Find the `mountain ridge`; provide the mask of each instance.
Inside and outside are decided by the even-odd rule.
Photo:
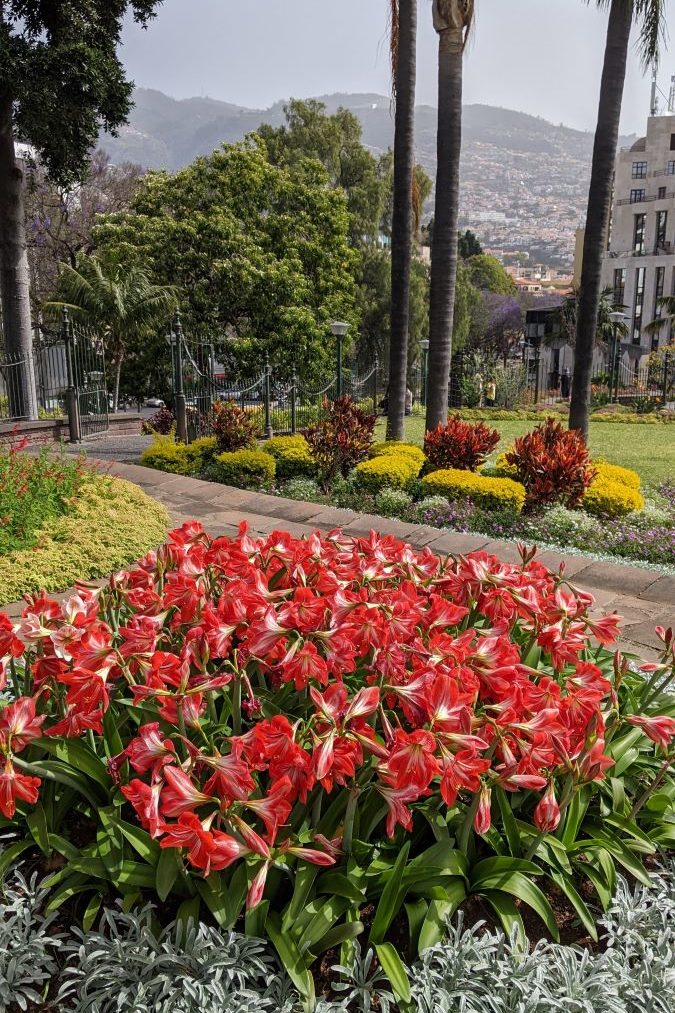
[[[554,266],[569,266],[573,258],[575,229],[585,216],[594,134],[547,121],[542,117],[481,103],[464,106],[460,201],[462,224],[476,229],[485,243],[506,254],[523,254]],[[174,99],[155,89],[137,89],[129,123],[120,129],[119,137],[102,136],[101,143],[115,162],[132,161],[147,167],[175,171],[224,144],[238,141],[264,123],[279,127],[284,121],[284,99],[263,110],[207,98]],[[364,144],[376,154],[393,146],[394,122],[389,97],[372,93],[335,93],[317,97],[331,114],[341,106],[354,112],[362,124]],[[437,111],[434,106],[416,106],[416,157],[434,179],[435,175]],[[620,139],[623,147],[632,145],[634,135]]]

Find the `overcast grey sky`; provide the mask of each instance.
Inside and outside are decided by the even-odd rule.
[[[130,74],[139,86],[157,88],[177,98],[203,95],[247,106],[266,108],[278,99],[339,92],[388,92],[389,78],[386,32],[387,0],[167,0],[147,33],[129,26],[122,55]],[[501,105],[583,129],[594,128],[607,16],[577,0],[479,0],[475,36],[466,60],[465,101]],[[436,105],[436,37],[431,25],[430,0],[419,0],[418,102]],[[642,131],[649,107],[650,80],[643,77],[633,48],[624,102],[624,132]],[[675,72],[675,51],[665,52],[660,73],[660,87],[667,93],[671,74]],[[675,0],[670,1],[671,34],[675,36]]]

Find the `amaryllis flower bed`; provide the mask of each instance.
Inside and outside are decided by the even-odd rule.
[[[312,966],[324,950],[340,948],[343,962],[358,936],[371,943],[403,1006],[409,993],[402,958],[442,939],[446,919],[471,896],[480,898],[510,931],[523,932],[521,905],[528,905],[555,938],[561,925],[548,900],[554,890],[581,936],[596,934],[587,891],[602,907],[610,904],[617,864],[646,881],[641,855],[675,844],[672,771],[675,710],[667,689],[673,677],[672,633],[662,629],[663,659],[634,672],[613,646],[619,617],[594,615],[592,598],[547,569],[524,547],[520,564],[506,564],[483,552],[446,560],[388,537],[352,538],[338,532],[299,540],[282,531],[255,541],[243,525],[238,539],[209,538],[196,521],[172,532],[166,545],[99,589],[84,588],[62,606],[42,596],[30,600],[16,623],[0,615],[0,672],[9,701],[0,713],[0,810],[3,824],[21,830],[11,857],[38,845],[53,864],[58,905],[78,898],[87,925],[112,887],[129,905],[155,895],[186,921],[206,908],[220,925],[270,937],[309,1009],[314,1001]]]

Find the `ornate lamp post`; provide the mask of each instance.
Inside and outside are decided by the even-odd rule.
[[[183,379],[183,338],[182,323],[180,313],[176,311],[167,339],[172,351],[173,377],[174,408],[176,419],[176,433],[178,440],[184,443],[188,443],[187,422],[187,410]]]
[[[334,321],[331,325],[331,331],[337,342],[337,397],[342,397],[343,381],[342,371],[343,365],[343,341],[349,329],[349,324],[343,321]]]
[[[425,339],[420,342],[420,346],[422,351],[422,378],[421,403],[422,407],[426,407],[427,399],[427,383],[428,379],[427,375],[428,371],[428,354],[430,343],[428,339]]]

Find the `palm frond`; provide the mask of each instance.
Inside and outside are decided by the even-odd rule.
[[[668,0],[635,0],[635,18],[639,28],[639,34],[638,49],[641,61],[645,69],[652,64],[659,64],[661,46],[666,44],[668,33],[666,18],[666,9]]]
[[[650,65],[659,63],[661,48],[668,40],[668,28],[666,18],[666,12],[668,0],[585,0],[589,4],[593,3],[600,9],[608,9],[614,2],[633,3],[634,7],[634,20],[639,29],[638,50],[643,68],[647,69]]]

